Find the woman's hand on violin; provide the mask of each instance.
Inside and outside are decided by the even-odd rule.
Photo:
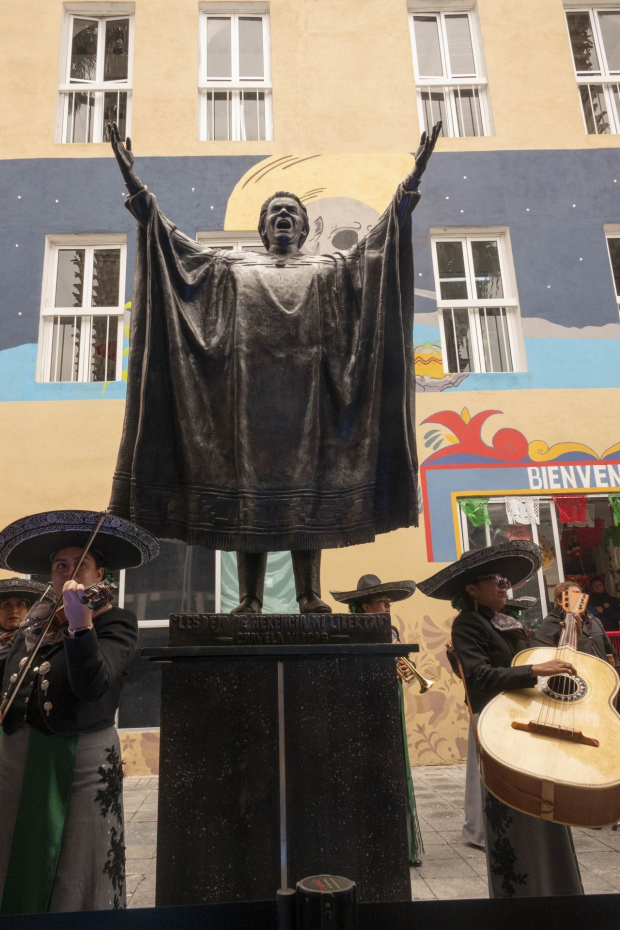
[[[73,580],[65,582],[63,589],[63,593],[64,611],[68,624],[70,630],[75,630],[92,627],[92,612],[87,605],[84,604],[80,601],[84,594],[84,585],[80,584]]]
[[[564,674],[573,675],[577,674],[575,667],[569,662],[562,660],[555,659],[536,665],[532,666],[531,675],[533,678],[542,677],[548,677],[554,675]]]

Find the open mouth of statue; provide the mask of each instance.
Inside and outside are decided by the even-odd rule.
[[[290,231],[292,228],[292,224],[290,220],[285,218],[282,218],[277,221],[276,225],[276,229]]]

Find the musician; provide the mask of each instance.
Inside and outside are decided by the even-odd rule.
[[[609,594],[606,589],[604,578],[599,576],[591,579],[588,586],[590,594],[589,598],[588,607],[593,614],[599,618],[606,632],[617,632],[620,628],[620,599]]]
[[[15,698],[4,715],[0,754],[0,809],[4,818],[0,835],[0,914],[112,909],[125,907],[125,856],[122,791],[122,768],[118,735],[114,723],[123,685],[138,641],[137,619],[133,614],[108,603],[93,612],[81,601],[85,590],[102,582],[104,571],[138,566],[158,554],[157,541],[140,527],[108,515],[71,581],[99,515],[89,511],[67,511],[34,515],[12,523],[0,534],[0,567],[31,574],[50,573],[55,596],[62,596],[62,606],[16,693],[12,687],[40,639],[53,605],[40,603],[16,633],[7,661],[1,692]]]
[[[541,549],[525,540],[513,540],[492,547],[466,552],[461,559],[419,584],[419,589],[429,597],[451,601],[453,607],[460,611],[452,626],[452,642],[464,673],[466,690],[475,723],[478,715],[491,698],[504,691],[534,687],[537,677],[576,671],[570,662],[554,660],[542,664],[511,667],[511,660],[517,652],[530,645],[526,630],[519,621],[504,614],[508,589],[524,581],[541,566]],[[523,814],[501,803],[484,789],[484,829],[490,897],[539,896],[583,893],[569,828]]]
[[[29,609],[46,591],[46,586],[34,581],[18,578],[0,579],[0,682],[2,678],[6,658],[11,648],[13,635],[24,619]]]
[[[605,631],[602,621],[587,609],[589,605],[580,614],[575,616],[576,623],[579,636],[577,645],[578,651],[590,654],[609,662],[615,666],[615,650]],[[542,622],[538,635],[542,639],[558,644],[565,615],[561,605],[563,592],[567,591],[571,594],[579,595],[583,590],[576,582],[570,581],[558,583],[554,590],[554,606]]]
[[[416,584],[412,581],[403,581],[382,583],[377,575],[369,574],[361,577],[355,590],[343,592],[335,591],[330,592],[336,601],[347,604],[350,613],[391,613],[391,602],[407,599],[415,592]],[[403,745],[403,751],[407,788],[407,832],[409,844],[409,856],[410,866],[419,867],[423,864],[419,856],[425,851],[419,822],[409,759],[405,716],[403,686],[402,680],[398,677]],[[397,628],[392,625],[392,639],[400,640]]]

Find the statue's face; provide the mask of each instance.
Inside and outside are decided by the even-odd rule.
[[[294,199],[287,197],[280,197],[273,200],[269,205],[265,219],[265,233],[270,246],[276,246],[280,249],[286,250],[292,247],[298,247],[304,232],[304,216],[299,204]]]

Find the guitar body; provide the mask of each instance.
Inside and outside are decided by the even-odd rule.
[[[569,679],[573,693],[563,694],[567,681],[561,676],[539,679],[535,687],[504,692],[490,701],[480,714],[477,726],[481,777],[487,789],[507,805],[525,813],[558,823],[586,827],[606,826],[620,822],[620,716],[615,709],[615,699],[619,686],[618,675],[608,663],[594,656],[577,651],[571,646],[563,646],[560,657],[573,664],[578,674],[577,679]],[[512,662],[512,666],[537,665],[558,658],[556,647],[536,647],[517,652]],[[538,727],[538,732],[527,730],[528,726]]]

